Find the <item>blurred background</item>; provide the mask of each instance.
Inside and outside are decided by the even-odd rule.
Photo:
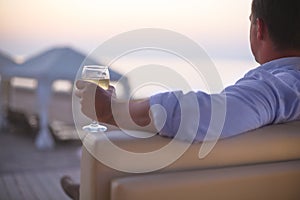
[[[249,70],[257,66],[252,56],[249,43],[249,17],[251,9],[251,0],[242,1],[238,0],[193,0],[189,1],[175,0],[154,0],[150,1],[132,0],[112,0],[108,1],[96,0],[0,0],[0,61],[1,95],[0,123],[1,127],[0,138],[0,199],[66,199],[59,185],[59,178],[64,174],[70,174],[79,181],[80,141],[75,130],[72,113],[72,91],[73,83],[76,73],[86,56],[104,42],[117,35],[132,30],[144,28],[156,28],[167,29],[185,35],[197,43],[203,48],[214,63],[225,86],[232,84]],[[126,72],[126,68],[134,63],[127,63],[111,66],[115,81]],[[59,197],[53,197],[54,193]]]
[[[87,53],[97,47],[101,43],[115,35],[128,31],[141,28],[159,28],[168,29],[185,35],[203,46],[211,57],[217,59],[251,60],[252,56],[249,50],[248,40],[249,20],[251,0],[242,1],[236,0],[220,1],[222,0],[198,1],[194,0],[188,1],[176,0],[172,1],[164,0],[143,1],[133,0],[127,0],[123,1],[119,0],[104,1],[94,0],[39,0],[41,1],[31,0],[22,1],[14,0],[0,0],[1,49],[20,59],[23,59],[35,53],[53,46],[60,45],[69,45],[75,47],[84,52]]]

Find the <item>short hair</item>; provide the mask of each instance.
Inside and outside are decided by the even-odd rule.
[[[266,25],[268,29],[270,37],[276,47],[280,49],[295,49],[300,50],[300,0],[252,0],[252,15],[255,19],[260,18]]]

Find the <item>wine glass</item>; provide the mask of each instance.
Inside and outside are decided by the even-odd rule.
[[[93,65],[88,65],[83,67],[81,78],[86,81],[93,83],[106,90],[109,88],[109,81],[110,77],[108,68],[107,66]],[[103,132],[107,130],[107,127],[103,125],[100,125],[97,121],[93,120],[91,124],[85,126],[84,125],[82,129],[85,131],[90,132]],[[95,105],[90,105],[93,106]]]

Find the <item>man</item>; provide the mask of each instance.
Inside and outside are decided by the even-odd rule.
[[[266,125],[271,124],[282,123],[295,120],[300,120],[300,4],[300,0],[253,0],[252,5],[252,12],[250,18],[251,23],[250,30],[250,42],[252,52],[256,60],[261,66],[249,72],[233,86],[229,86],[219,94],[213,94],[214,98],[226,98],[226,113],[224,125],[221,134],[221,138],[237,135],[250,130]],[[141,129],[153,132],[157,132],[161,113],[153,109],[150,109],[152,105],[159,104],[165,109],[167,116],[165,123],[160,131],[160,135],[171,137],[175,136],[178,130],[178,125],[181,119],[180,115],[179,104],[184,102],[191,93],[183,94],[180,92],[171,92],[154,95],[147,99],[136,101],[132,99],[129,103],[129,113],[134,123],[128,119],[127,104],[116,99],[111,88],[107,91],[97,87],[95,99],[89,97],[91,93],[95,94],[95,85],[82,81],[78,81],[76,94],[80,98],[82,112],[89,117],[99,121],[114,125],[127,129]],[[197,97],[201,118],[199,122],[199,126],[194,140],[199,141],[203,140],[209,127],[211,112],[211,103],[212,96],[200,91],[195,93]],[[118,109],[118,116],[114,116],[111,109],[111,105]],[[71,180],[65,181],[65,185],[70,186]],[[96,115],[93,113],[94,107],[95,104]],[[120,122],[115,119],[122,119]],[[135,122],[139,127],[135,126]]]

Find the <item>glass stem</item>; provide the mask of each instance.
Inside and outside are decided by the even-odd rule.
[[[95,120],[93,120],[91,124],[91,126],[96,127],[98,126],[98,122]]]

